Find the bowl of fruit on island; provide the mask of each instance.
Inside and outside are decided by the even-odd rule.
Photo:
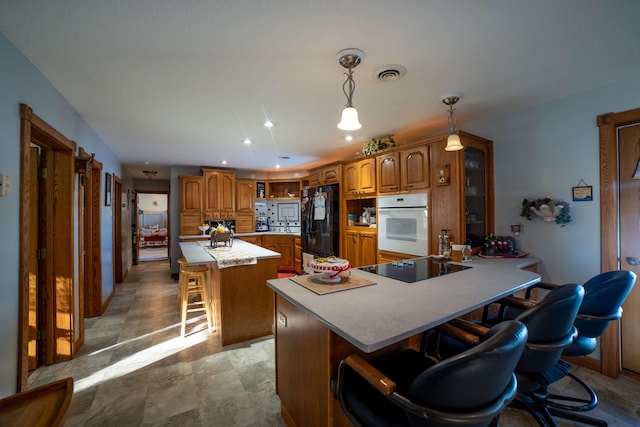
[[[206,235],[207,230],[211,227],[207,224],[204,223],[200,225],[199,224],[198,229],[204,234],[202,235]]]
[[[315,278],[326,283],[339,283],[347,281],[349,279],[351,266],[348,260],[333,256],[327,257],[317,258],[309,261],[309,265],[315,273],[320,273]]]
[[[222,224],[218,224],[216,227],[212,227],[210,232],[211,242],[211,247],[217,247],[218,243],[224,243],[225,246],[231,247],[233,243],[233,232]]]

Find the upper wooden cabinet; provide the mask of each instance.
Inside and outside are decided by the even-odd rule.
[[[230,219],[234,217],[235,209],[235,195],[236,183],[235,172],[231,171],[210,169],[203,169],[204,183],[204,212],[207,217],[213,219]]]
[[[236,212],[245,212],[254,214],[255,205],[256,189],[256,181],[247,179],[236,179]]]
[[[429,188],[430,184],[429,149],[428,145],[421,145],[412,148],[408,148],[403,150],[385,154],[377,157],[377,173],[378,193],[388,193],[404,191],[410,191]]]
[[[204,176],[180,176],[180,208],[181,212],[195,212],[199,213],[202,212],[203,206],[204,180]]]
[[[343,167],[343,178],[342,183],[343,193],[345,197],[358,196],[375,193],[376,191],[376,158],[368,158],[356,162],[345,164]]]
[[[377,157],[377,181],[378,193],[399,192],[401,188],[400,177],[400,152],[393,152]]]
[[[402,150],[400,153],[400,160],[401,190],[414,190],[428,188],[430,183],[429,152],[429,147],[425,145],[421,145],[413,148]]]
[[[341,180],[342,169],[342,165],[338,164],[334,164],[328,165],[318,168],[309,171],[308,184],[310,186],[329,185],[327,184],[339,183]]]
[[[433,185],[431,189],[431,202],[430,211],[432,228],[430,248],[438,248],[437,235],[441,230],[446,229],[451,238],[451,242],[457,244],[469,244],[476,247],[481,245],[485,236],[494,232],[494,209],[493,154],[492,141],[459,130],[463,150],[452,152],[445,151],[447,134],[430,140],[430,148],[431,168],[433,172]],[[447,167],[449,171],[448,180],[443,183],[435,182],[438,171]]]

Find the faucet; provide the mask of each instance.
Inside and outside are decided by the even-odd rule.
[[[285,216],[285,231],[286,233],[290,233],[291,231],[289,224],[288,216]]]

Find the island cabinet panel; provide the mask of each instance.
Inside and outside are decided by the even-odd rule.
[[[339,362],[351,354],[357,354],[364,358],[369,359],[410,347],[415,349],[419,344],[419,337],[414,337],[372,353],[364,353],[280,295],[276,294],[276,339],[276,391],[281,401],[281,413],[287,424],[292,427],[321,426],[352,427],[353,425],[344,414],[338,401],[334,399],[331,390],[331,380],[337,378]]]
[[[181,212],[194,212],[198,213],[202,212],[203,208],[204,180],[203,176],[180,176],[180,208]]]
[[[343,168],[343,195],[346,197],[361,196],[375,193],[376,189],[376,162],[375,158],[368,158],[353,163],[345,164]]]
[[[393,152],[377,157],[377,181],[378,193],[383,193],[396,192],[400,190],[400,156],[398,152]]]
[[[220,333],[222,346],[228,345],[272,334],[274,314],[274,292],[265,284],[267,280],[277,278],[277,259],[271,258],[269,259],[260,259],[257,264],[236,266],[220,269],[215,263],[210,266],[208,277],[209,285],[211,286],[216,330]]]
[[[429,188],[429,147],[424,145],[400,151],[401,166],[400,164],[401,176],[401,186],[403,190],[413,190]]]
[[[229,171],[210,169],[203,169],[204,183],[204,211],[207,216],[212,219],[230,219],[234,218],[235,208],[235,172]]]
[[[236,212],[244,212],[248,213],[255,214],[256,181],[252,180],[242,179],[238,179],[236,182]]]
[[[289,235],[264,235],[262,238],[262,247],[280,253],[281,257],[279,258],[278,269],[280,271],[295,271],[294,260],[294,243],[293,236]]]

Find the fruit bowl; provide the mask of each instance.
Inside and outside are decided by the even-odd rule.
[[[315,276],[319,280],[326,283],[339,283],[347,281],[349,279],[351,266],[348,260],[339,258],[334,256],[329,257],[317,258],[309,261],[309,266],[316,273],[322,273]]]
[[[211,227],[208,225],[199,225],[198,228],[203,234],[204,235],[206,235],[207,230]]]

